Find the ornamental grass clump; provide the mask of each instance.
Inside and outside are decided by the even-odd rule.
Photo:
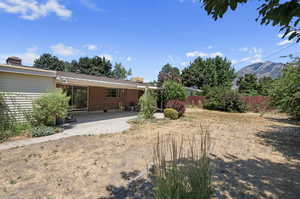
[[[140,113],[139,113],[141,118],[145,119],[149,119],[153,118],[154,113],[157,111],[157,104],[155,96],[152,93],[149,89],[146,89],[144,95],[140,97],[139,101]]]
[[[158,199],[210,199],[212,195],[211,174],[209,156],[208,158],[210,143],[209,132],[200,126],[200,132],[199,134],[188,139],[182,137],[179,141],[175,135],[168,138],[158,136],[156,144],[154,147],[154,171],[153,175],[155,198]]]

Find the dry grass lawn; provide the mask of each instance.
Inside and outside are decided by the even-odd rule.
[[[186,117],[176,121],[159,121],[133,125],[130,131],[118,134],[102,136],[89,136],[75,137],[8,150],[0,152],[0,199],[88,199],[109,198],[144,198],[142,192],[146,189],[147,182],[143,178],[146,174],[146,165],[152,161],[152,149],[158,133],[162,135],[175,134],[179,136],[184,135],[192,135],[199,131],[199,123],[210,130],[212,144],[211,149],[211,154],[213,169],[213,182],[217,198],[275,198],[293,199],[300,198],[300,128],[299,123],[291,121],[284,116],[278,114],[266,115],[261,118],[259,114],[249,113],[242,114],[217,112],[197,109],[188,109]]]

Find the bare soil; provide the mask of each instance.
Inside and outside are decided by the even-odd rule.
[[[175,134],[179,136],[193,135],[198,132],[200,123],[211,132],[211,153],[215,194],[217,198],[274,198],[295,199],[300,197],[300,126],[298,122],[290,120],[284,115],[278,114],[267,114],[262,117],[258,114],[252,113],[241,114],[237,113],[227,113],[195,109],[189,109],[185,117],[177,121],[157,120],[140,124],[133,124],[130,130],[119,134],[96,136],[78,136],[4,151],[0,151],[0,199],[87,199],[110,198],[146,198],[147,193],[152,186],[147,179],[147,166],[152,160],[152,150],[158,134],[163,135]]]

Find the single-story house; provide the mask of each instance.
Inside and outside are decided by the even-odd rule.
[[[71,99],[70,102],[70,111],[106,111],[117,110],[121,107],[128,107],[137,104],[140,96],[141,96],[146,88],[155,89],[157,87],[152,87],[144,83],[127,80],[119,80],[111,78],[74,73],[57,71],[46,70],[30,67],[22,66],[21,60],[15,57],[11,57],[7,59],[7,64],[0,64],[0,91],[5,93],[5,101],[10,110],[15,113],[18,118],[22,118],[22,110],[30,111],[32,107],[32,101],[40,96],[57,88],[63,89]]]

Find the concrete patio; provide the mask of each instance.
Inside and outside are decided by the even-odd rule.
[[[128,120],[133,119],[137,117],[137,112],[112,112],[108,113],[98,112],[85,112],[83,113],[76,113],[75,115],[77,122],[72,123],[67,127],[63,133],[60,133],[49,136],[36,138],[31,138],[23,140],[8,142],[0,144],[0,150],[2,150],[34,144],[44,142],[60,139],[73,136],[84,135],[92,135],[109,134],[121,132],[129,129],[130,125],[128,124]]]

